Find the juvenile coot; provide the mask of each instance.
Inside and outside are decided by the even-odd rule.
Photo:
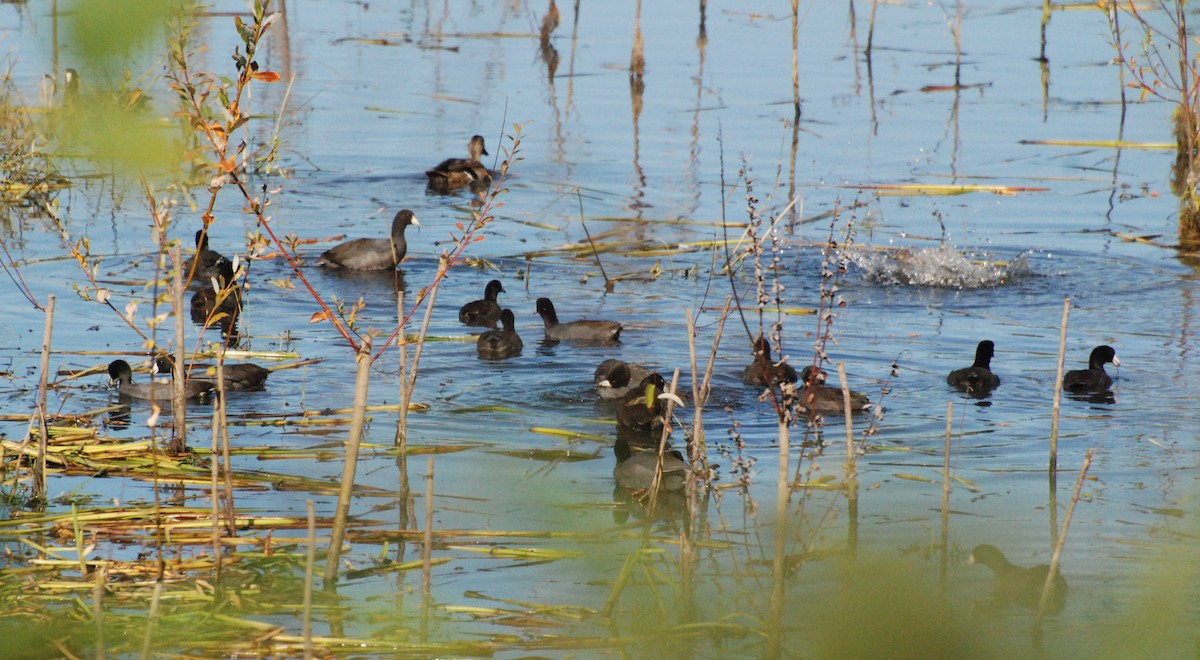
[[[481,156],[488,155],[483,136],[475,135],[470,140],[468,146],[468,158],[448,158],[426,172],[429,187],[435,189],[446,189],[462,186],[481,186],[489,184],[492,178],[491,172],[480,161]]]
[[[500,280],[492,280],[486,285],[483,299],[469,302],[462,306],[459,311],[459,319],[461,323],[470,326],[494,328],[501,317],[501,308],[497,300],[498,294],[505,291]]]
[[[827,373],[811,365],[804,368],[801,373],[801,380],[803,384],[797,387],[797,393],[800,398],[799,408],[803,411],[812,411],[824,415],[845,413],[843,394],[841,389],[823,385]],[[860,412],[868,409],[871,405],[867,395],[851,390],[849,394],[851,412]]]
[[[477,352],[480,358],[496,360],[512,357],[520,354],[523,348],[523,343],[515,330],[515,317],[512,311],[508,309],[503,309],[500,315],[502,329],[490,330],[483,333],[477,338]]]
[[[1063,381],[1063,389],[1068,392],[1080,394],[1095,393],[1102,393],[1108,391],[1113,382],[1111,378],[1105,371],[1103,364],[1111,362],[1115,367],[1121,365],[1112,346],[1102,345],[1094,348],[1089,357],[1089,367],[1085,370],[1072,370],[1064,374]]]
[[[390,237],[381,239],[359,238],[344,242],[324,252],[318,259],[318,264],[334,269],[361,270],[377,270],[394,269],[403,259],[407,251],[407,245],[404,233],[408,225],[421,226],[411,210],[405,209],[397,213],[392,221]]]
[[[203,286],[207,286],[211,278],[218,277],[221,273],[219,263],[229,261],[220,254],[210,249],[206,230],[200,229],[195,234],[196,253],[185,261],[183,267],[183,277],[185,281],[189,280],[194,283],[198,283]]]
[[[955,388],[974,395],[985,395],[1000,385],[1000,378],[990,370],[990,362],[994,353],[994,343],[989,340],[983,340],[978,343],[973,366],[952,371],[947,378],[947,383]]]
[[[560,341],[564,340],[575,341],[607,343],[614,343],[619,341],[619,335],[622,329],[621,324],[613,321],[595,320],[579,320],[563,323],[559,322],[553,303],[547,298],[539,298],[536,303],[537,313],[542,317],[545,327],[544,331],[546,339]]]
[[[797,381],[797,374],[793,367],[785,362],[774,363],[772,359],[770,343],[765,337],[760,336],[754,341],[753,348],[755,357],[753,362],[745,367],[742,374],[743,381],[751,385],[762,387],[767,386],[768,382],[775,385],[786,383],[793,383]]]
[[[1031,609],[1037,609],[1051,567],[1045,564],[1028,567],[1019,567],[1011,564],[999,549],[987,543],[974,548],[967,563],[973,564],[977,563],[990,567],[994,574],[994,596],[999,602],[1016,604]],[[1047,605],[1047,613],[1059,613],[1064,608],[1067,591],[1067,583],[1060,573],[1055,575]]]

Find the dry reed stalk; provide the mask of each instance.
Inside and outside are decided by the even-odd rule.
[[[1039,602],[1038,612],[1035,622],[1035,631],[1040,631],[1041,624],[1050,595],[1054,585],[1054,578],[1058,575],[1061,555],[1066,539],[1074,509],[1079,499],[1082,487],[1094,456],[1094,449],[1089,448],[1085,454],[1084,460],[1072,494],[1053,553],[1046,581],[1043,588]]]
[[[39,383],[38,388],[38,410],[39,440],[32,481],[33,487],[33,496],[37,499],[46,500],[46,455],[49,437],[49,429],[46,413],[50,347],[53,329],[53,321],[56,299],[55,295],[49,295],[46,304],[43,340],[41,349]]]
[[[225,521],[228,536],[237,537],[237,527],[234,501],[233,472],[227,420],[226,395],[224,376],[224,350],[217,354],[216,374],[217,400],[214,405],[219,411],[219,427],[221,435],[222,465],[224,480],[224,496],[223,500]]]
[[[306,501],[307,523],[307,540],[303,602],[303,648],[305,660],[310,660],[314,657],[313,652],[312,627],[312,589],[315,570],[316,540],[316,520],[313,500],[309,499]]]
[[[791,0],[792,53],[792,80],[794,111],[794,116],[793,121],[798,125],[801,115],[801,109],[798,64],[798,28],[799,22],[798,18],[799,0]]]
[[[1055,479],[1057,467],[1057,446],[1062,389],[1068,321],[1071,303],[1070,298],[1064,299],[1062,317],[1060,327],[1060,337],[1055,380],[1052,407],[1052,417],[1049,447],[1049,460],[1048,469],[1051,479]]]
[[[99,660],[103,660],[106,656],[106,646],[104,628],[104,612],[103,605],[106,583],[107,567],[99,566],[95,572],[93,588],[92,589],[93,607],[92,611],[96,634],[94,657]]]
[[[397,299],[398,335],[397,343],[399,362],[399,394],[400,408],[397,423],[397,434],[396,443],[399,447],[401,456],[405,455],[407,448],[407,415],[409,400],[409,391],[407,385],[407,336],[404,309],[404,291],[401,287],[397,292]]]
[[[147,616],[147,622],[141,652],[141,659],[148,660],[151,658],[151,649],[153,637],[159,614],[163,584],[161,580],[157,580],[154,584],[151,595],[151,601]]]
[[[449,255],[444,252],[440,255],[437,274],[426,295],[426,308],[421,327],[418,333],[416,344],[407,383],[403,385],[406,391],[401,401],[405,404],[411,401],[412,395],[415,389],[419,364],[431,319],[432,312],[440,286],[449,267]],[[407,405],[401,405],[401,415],[407,416]],[[407,425],[405,421],[405,428],[407,431]]]
[[[878,0],[872,0],[872,6],[869,21],[867,44],[864,53],[869,63],[870,62],[873,46],[873,37],[875,29],[875,25],[876,13],[878,5]]]
[[[657,458],[654,477],[651,484],[648,511],[645,519],[647,530],[653,522],[654,518],[653,514],[656,506],[659,489],[661,484],[663,461],[664,456],[672,428],[672,418],[675,402],[673,398],[667,398],[667,405],[664,415],[664,422],[657,453]],[[676,368],[673,373],[673,377],[668,391],[672,396],[676,393],[681,370]]]
[[[220,408],[214,404],[211,419],[211,452],[209,461],[210,465],[210,486],[212,529],[212,537],[214,568],[219,575],[221,569],[222,555],[220,502],[221,498],[220,485],[220,445],[219,440],[220,418]]]
[[[352,422],[346,442],[343,471],[340,486],[337,506],[332,528],[330,545],[328,550],[324,574],[324,584],[326,588],[331,588],[335,585],[339,559],[352,497],[355,475],[365,419],[365,412],[371,365],[371,338],[368,334],[362,338],[357,357],[357,367]]]
[[[182,272],[182,263],[180,249],[178,244],[170,249],[170,257],[175,266],[172,290],[172,302],[174,314],[175,352],[172,368],[173,395],[172,404],[174,419],[172,440],[169,446],[170,453],[181,454],[187,450],[186,429],[186,414],[185,375],[183,371],[185,357],[184,353],[185,339]],[[198,257],[193,264],[200,262]]]
[[[774,659],[782,656],[783,614],[786,567],[785,556],[788,525],[787,511],[790,492],[790,483],[788,479],[790,454],[790,434],[787,416],[780,414],[778,425],[778,455],[774,545],[772,564],[772,591],[770,599],[768,624],[764,657]]]
[[[425,515],[421,558],[422,564],[422,598],[420,632],[420,642],[427,642],[428,628],[428,621],[431,603],[431,592],[432,548],[433,536],[432,532],[434,507],[433,502],[434,464],[434,458],[431,454],[427,459],[425,498]]]
[[[948,570],[948,524],[951,483],[950,468],[951,443],[953,423],[953,401],[947,401],[946,429],[945,433],[943,467],[943,485],[941,515],[941,532],[940,545],[941,555],[940,578],[944,589]]]
[[[852,415],[850,393],[844,362],[836,363],[843,400],[843,408],[846,442],[845,482],[848,498],[857,500],[857,477],[856,454],[854,443]]]

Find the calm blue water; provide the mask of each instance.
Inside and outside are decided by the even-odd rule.
[[[478,361],[469,340],[427,343],[415,399],[431,409],[410,416],[410,445],[466,447],[436,458],[436,528],[581,532],[587,540],[518,539],[501,544],[580,550],[585,557],[533,565],[452,549],[434,551],[454,560],[434,570],[434,600],[443,605],[472,604],[466,593],[600,609],[636,535],[615,528],[629,502],[613,493],[610,445],[532,433],[535,426],[614,436],[611,411],[595,402],[590,377],[597,362],[615,356],[689,374],[685,313],[702,308],[697,349],[705,355],[729,286],[709,249],[645,257],[605,251],[604,270],[623,279],[610,294],[592,257],[525,255],[586,240],[579,208],[597,241],[660,247],[721,238],[713,223],[747,221],[743,168],[748,164],[759,208],[772,219],[788,202],[791,140],[791,29],[785,3],[709,3],[703,43],[696,4],[645,3],[641,20],[646,42],[645,91],[635,118],[627,72],[635,3],[585,4],[577,20],[567,4],[552,42],[561,59],[551,80],[535,36],[545,6],[519,3],[293,4],[259,60],[294,80],[279,132],[286,176],[271,178],[273,229],[306,238],[383,235],[395,210],[410,207],[421,220],[402,271],[410,295],[431,281],[453,225],[468,218],[470,195],[427,195],[423,171],[482,133],[494,158],[508,146],[514,122],[522,125],[521,159],[486,239],[467,252],[492,267],[457,266],[441,289],[429,333],[467,339],[455,311],[500,277],[526,347],[522,357],[496,364]],[[1112,405],[1064,399],[1060,432],[1059,524],[1085,450],[1097,450],[1062,560],[1071,590],[1066,611],[1048,622],[1048,649],[1112,649],[1099,627],[1157,598],[1140,591],[1155,556],[1194,534],[1196,269],[1171,250],[1119,240],[1112,231],[1174,239],[1177,206],[1168,186],[1171,151],[1112,149],[1021,144],[1021,140],[1116,140],[1120,127],[1119,78],[1102,13],[1056,11],[1048,34],[1048,90],[1037,63],[1040,7],[964,2],[962,91],[921,92],[954,81],[954,42],[940,4],[880,5],[870,70],[863,56],[870,3],[856,3],[858,25],[852,38],[848,2],[802,5],[799,72],[803,108],[793,179],[803,219],[858,201],[863,207],[841,215],[837,236],[853,221],[856,247],[932,247],[940,237],[982,258],[1010,260],[1028,250],[1030,274],[991,288],[921,287],[874,283],[855,265],[838,284],[848,306],[838,309],[829,356],[846,364],[851,386],[882,402],[885,413],[860,460],[859,552],[905,563],[912,574],[938,585],[940,474],[947,401],[955,402],[953,470],[976,488],[954,485],[946,598],[966,610],[990,588],[988,570],[962,564],[974,544],[994,543],[1022,566],[1050,561],[1046,455],[1062,300],[1072,298],[1066,368],[1082,368],[1093,345],[1113,344],[1122,360]],[[734,566],[771,557],[776,438],[775,415],[737,378],[750,353],[741,322],[729,321],[718,353],[711,406],[705,412],[711,458],[728,484],[730,460],[716,451],[736,423],[755,467],[748,497],[726,489],[708,511],[713,540],[735,543],[735,550],[704,552],[700,566],[701,620],[766,616],[765,588],[729,578]],[[280,259],[253,262],[244,328],[251,350],[290,350],[323,363],[273,374],[265,392],[229,398],[230,415],[351,407],[354,357],[328,325],[307,322],[317,307]],[[71,287],[88,285],[47,221],[10,208],[3,237],[38,299],[57,294],[54,368],[81,369],[111,360],[71,351],[138,352],[141,342],[109,309],[77,298]],[[118,310],[137,300],[140,323],[149,315],[152,242],[141,194],[93,178],[61,194],[68,242],[87,236]],[[837,559],[804,564],[789,584],[789,598],[842,595],[848,515],[843,497],[830,491],[800,491],[789,553],[831,552]],[[11,286],[0,291],[10,341],[0,345],[11,413],[32,409],[42,320]],[[52,67],[48,7],[6,5],[0,14],[17,84],[32,99]],[[816,308],[826,219],[782,233],[781,276],[788,307]],[[535,299],[552,296],[562,318],[610,318],[626,323],[620,348],[541,346]],[[396,321],[391,278],[346,278],[313,269],[306,274],[327,300],[366,301],[357,324],[388,333]],[[983,404],[948,390],[944,374],[970,362],[978,339],[994,339],[1003,386]],[[358,482],[396,493],[393,413],[374,413]],[[377,630],[368,612],[406,585],[381,577],[347,582],[351,635]],[[1046,190],[1013,195],[877,196],[864,184],[1005,184]],[[300,449],[340,440],[345,430],[319,435],[272,427],[234,426],[234,446]],[[237,253],[253,227],[232,190],[225,190],[210,234],[214,250]],[[1123,140],[1169,142],[1170,104],[1130,104]],[[242,495],[239,503],[267,513],[302,515],[308,497],[328,516],[334,499],[286,489]],[[98,375],[54,390],[49,407],[71,413],[99,408],[111,398]],[[239,468],[337,480],[342,462],[245,458]],[[784,320],[784,351],[797,366],[811,360],[816,317],[791,315]],[[448,615],[432,637],[443,640],[504,631],[532,640],[541,633]],[[234,33],[226,16],[203,21],[208,67],[227,68]],[[842,473],[841,420],[829,420],[824,454],[802,464],[811,479]],[[373,366],[371,404],[398,401],[395,351]],[[102,499],[150,499],[145,483],[113,478],[82,485]],[[362,498],[354,512],[393,528],[398,515],[387,498]],[[274,114],[286,89],[282,84],[255,87],[252,112]],[[189,246],[199,215],[183,201],[172,234]],[[551,464],[522,456],[542,449],[568,449],[594,459]],[[1027,613],[1009,610],[1001,621],[971,613],[981,627],[1026,627]],[[1195,584],[1195,552],[1172,559],[1180,584]],[[355,544],[345,560],[365,566],[381,545]],[[254,121],[244,138],[268,141],[273,122]],[[146,411],[134,409],[135,426],[112,434],[141,438]],[[1193,648],[1182,633],[1163,635],[1165,650]],[[59,67],[78,66],[79,54],[62,44]],[[188,422],[207,443],[206,408]],[[747,271],[737,277],[742,299],[754,300]],[[52,479],[51,493],[69,492],[79,480]],[[426,462],[412,457],[409,476],[419,484]],[[729,650],[756,653],[755,641],[740,640]],[[454,412],[493,404],[518,411]],[[8,438],[22,437],[25,424],[5,424]],[[171,94],[155,86],[155,104],[165,108]],[[302,248],[311,260],[325,243]]]

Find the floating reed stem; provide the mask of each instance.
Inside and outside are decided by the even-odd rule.
[[[329,588],[335,585],[341,548],[345,535],[345,530],[352,496],[357,463],[363,430],[371,364],[371,336],[364,335],[360,344],[357,359],[357,369],[352,420],[346,443],[344,463],[336,512],[334,517],[329,550],[327,554],[324,575],[324,587]]]
[[[46,456],[49,434],[46,412],[50,349],[53,329],[53,321],[56,299],[55,295],[49,295],[45,311],[44,331],[41,349],[40,370],[38,390],[38,409],[39,439],[36,460],[33,473],[33,497],[40,500],[46,500]]]
[[[1035,633],[1040,630],[1041,624],[1054,584],[1054,579],[1058,575],[1061,555],[1066,539],[1073,512],[1080,496],[1081,490],[1094,455],[1094,449],[1089,448],[1085,455],[1083,463],[1072,494],[1053,553],[1048,574],[1039,601],[1038,614],[1035,621]]]
[[[170,250],[171,260],[175,266],[173,271],[172,300],[174,314],[175,352],[172,369],[172,380],[173,386],[172,407],[175,420],[172,439],[168,446],[169,453],[182,454],[187,450],[186,433],[186,412],[185,377],[183,370],[185,364],[185,335],[183,298],[182,263],[179,245],[175,245]],[[200,262],[198,255],[193,264]]]
[[[312,589],[315,570],[316,540],[316,520],[313,500],[309,498],[306,502],[307,520],[307,541],[305,575],[303,598],[303,647],[305,660],[310,660],[314,657],[313,652],[312,627]]]
[[[1049,462],[1048,469],[1051,479],[1055,479],[1057,467],[1057,445],[1062,388],[1068,321],[1070,309],[1070,298],[1065,298],[1063,306],[1062,318],[1060,326],[1060,338],[1052,407],[1052,421],[1049,448]]]

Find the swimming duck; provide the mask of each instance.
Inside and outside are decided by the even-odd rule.
[[[842,389],[825,386],[826,372],[811,365],[804,368],[801,373],[801,379],[802,385],[797,387],[797,393],[800,398],[799,410],[804,411],[810,410],[823,415],[844,413],[844,403]],[[867,396],[861,393],[851,390],[849,394],[851,412],[860,412],[866,410],[872,405]]]
[[[773,363],[770,344],[764,336],[760,336],[754,341],[753,348],[755,358],[753,362],[745,367],[742,374],[743,381],[751,385],[762,387],[767,386],[768,382],[775,385],[786,383],[793,383],[797,381],[797,374],[793,367],[785,362]]]
[[[1089,367],[1085,370],[1072,370],[1064,374],[1063,381],[1063,389],[1068,392],[1080,394],[1093,393],[1102,393],[1108,391],[1112,384],[1112,379],[1104,369],[1104,364],[1111,362],[1115,367],[1121,365],[1112,346],[1102,345],[1093,349],[1089,358]]]
[[[429,187],[437,189],[447,189],[462,186],[483,186],[489,184],[492,179],[491,173],[480,161],[481,156],[489,155],[485,147],[484,137],[475,134],[470,140],[468,146],[468,158],[448,158],[426,172]]]
[[[973,366],[952,371],[947,378],[947,383],[955,388],[976,396],[984,396],[1000,385],[1000,378],[990,370],[990,362],[994,352],[994,343],[989,340],[983,340],[978,343]]]
[[[270,370],[251,363],[223,364],[224,387],[225,391],[262,391],[265,387],[265,382],[270,374]],[[212,384],[215,389],[216,377],[216,371],[214,366],[204,370],[196,369],[189,377],[191,381]],[[155,362],[159,373],[173,375],[172,360],[167,357],[161,357]]]
[[[996,600],[1019,605],[1031,609],[1037,609],[1051,566],[1044,564],[1027,567],[1019,567],[1011,564],[998,548],[989,544],[975,546],[967,563],[987,565],[994,572],[994,593]],[[1060,573],[1055,575],[1047,605],[1047,613],[1059,613],[1064,608],[1067,591],[1067,583]]]
[[[469,326],[485,327],[494,328],[501,317],[501,308],[497,300],[498,294],[505,291],[500,280],[492,280],[485,286],[484,298],[467,303],[459,309],[459,322]]]
[[[497,360],[516,356],[520,354],[523,348],[523,343],[515,330],[515,315],[510,309],[503,309],[500,314],[502,329],[489,330],[481,334],[477,340],[477,353],[481,359]]]
[[[223,259],[215,264],[219,273],[207,281],[207,285],[193,294],[190,305],[190,316],[194,323],[203,325],[211,319],[224,330],[235,327],[240,310],[240,287],[228,288],[234,281],[234,272],[232,264],[227,260]],[[217,291],[212,285],[214,281],[221,291]],[[219,318],[214,318],[220,314],[225,314]]]
[[[111,362],[107,368],[111,383],[116,385],[121,396],[136,399],[156,401],[170,401],[174,395],[174,388],[171,384],[158,382],[146,384],[133,384],[132,379],[132,370],[128,362],[122,359],[118,359]],[[190,398],[199,398],[211,392],[213,388],[212,384],[189,379],[185,384],[185,397]]]
[[[617,399],[622,398],[637,386],[651,372],[641,365],[614,359],[608,359],[599,364],[594,373],[594,380],[600,399]]]
[[[405,209],[398,212],[393,219],[389,238],[376,239],[370,238],[359,238],[344,242],[324,252],[318,259],[318,264],[333,269],[359,270],[363,271],[393,269],[403,260],[407,251],[407,245],[404,233],[408,225],[421,226],[411,210]]]
[[[619,335],[622,329],[621,324],[613,321],[595,320],[579,320],[563,323],[559,322],[553,303],[547,298],[539,298],[536,302],[537,313],[542,317],[545,327],[545,339],[559,341],[563,340],[608,343],[614,343],[619,341]]]
[[[185,261],[183,267],[183,276],[185,280],[198,283],[202,286],[208,286],[210,279],[222,275],[219,266],[220,262],[227,261],[222,255],[210,249],[206,229],[199,229],[195,234],[196,253]]]

